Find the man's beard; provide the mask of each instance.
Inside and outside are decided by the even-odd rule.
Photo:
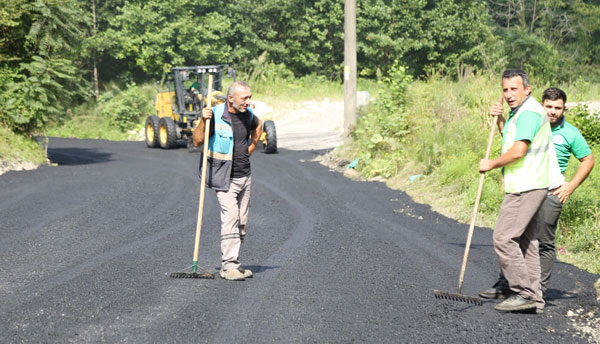
[[[242,105],[237,105],[234,103],[232,103],[232,107],[235,109],[239,112],[244,112],[247,110],[242,110]]]

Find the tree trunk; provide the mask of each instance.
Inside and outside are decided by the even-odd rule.
[[[96,100],[98,102],[99,94],[98,74],[97,65],[97,52],[94,46],[92,55],[93,63],[93,80],[94,92]],[[96,7],[96,0],[92,0],[92,34],[95,38],[97,31]]]
[[[537,19],[537,13],[536,15],[537,9],[537,0],[535,0],[533,6],[533,10],[530,27],[529,33],[530,31],[531,35],[534,31],[534,26]]]

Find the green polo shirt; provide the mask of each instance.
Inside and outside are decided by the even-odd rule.
[[[541,116],[533,111],[524,111],[517,120],[516,125],[516,132],[515,141],[527,140],[530,144],[541,126]],[[504,132],[508,126],[510,121],[514,120],[514,116],[518,108],[510,112],[509,116],[504,126],[503,135],[503,145],[504,143]]]
[[[577,128],[567,122],[563,116],[560,124],[552,128],[552,137],[561,173],[564,173],[567,168],[571,153],[578,159],[584,158],[585,157],[592,153],[586,141]]]

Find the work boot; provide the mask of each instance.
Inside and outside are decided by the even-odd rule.
[[[504,277],[505,276],[501,273],[498,279],[494,285],[490,288],[479,293],[480,297],[488,299],[505,299],[509,297],[513,293],[510,289],[508,283]]]
[[[513,294],[507,299],[496,305],[494,308],[495,310],[507,312],[513,311],[536,310],[536,302],[532,300],[526,298],[518,294]]]
[[[497,287],[493,287],[486,290],[479,292],[479,296],[483,298],[490,299],[505,299],[509,297],[512,293],[512,292],[509,288]]]
[[[253,274],[251,270],[246,268],[246,269],[239,267],[238,270],[243,274],[244,278],[252,278],[253,276]]]
[[[244,281],[245,277],[243,273],[238,269],[231,269],[225,270],[221,267],[220,273],[220,277],[223,278],[227,280],[238,281]]]

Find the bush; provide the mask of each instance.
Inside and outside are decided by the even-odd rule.
[[[150,97],[146,94],[133,82],[123,91],[114,88],[102,94],[99,99],[98,104],[98,110],[103,117],[108,118],[123,132],[133,129],[149,114],[153,112],[152,101]]]
[[[568,121],[578,129],[590,145],[591,144],[600,144],[600,111],[592,112],[589,110],[587,105],[578,105],[575,107],[568,110]]]
[[[382,86],[375,103],[369,106],[367,110],[361,114],[358,120],[357,129],[352,132],[352,136],[359,147],[360,153],[360,169],[363,176],[372,177],[378,175],[389,177],[397,174],[397,165],[400,156],[403,139],[409,131],[406,115],[406,105],[407,101],[406,92],[412,81],[411,76],[407,74],[406,68],[396,61],[390,70],[390,74],[381,80]]]
[[[559,228],[556,234],[556,239],[557,247],[562,247],[565,254],[558,257],[563,260],[576,265],[594,273],[600,273],[600,192],[600,174],[596,167],[589,176],[571,196],[564,206],[559,221]],[[567,180],[574,175],[579,165],[578,161],[570,163],[566,172]],[[592,147],[592,153],[596,156],[600,156],[600,150],[597,145]]]
[[[4,68],[0,73],[0,96],[2,100],[0,107],[0,120],[15,132],[26,134],[31,134],[40,129],[50,121],[64,116],[67,107],[72,103],[73,99],[82,96],[84,92],[81,83],[77,78],[78,71],[71,61],[66,59],[46,59],[33,55],[31,63],[21,63],[19,67],[14,69]]]

